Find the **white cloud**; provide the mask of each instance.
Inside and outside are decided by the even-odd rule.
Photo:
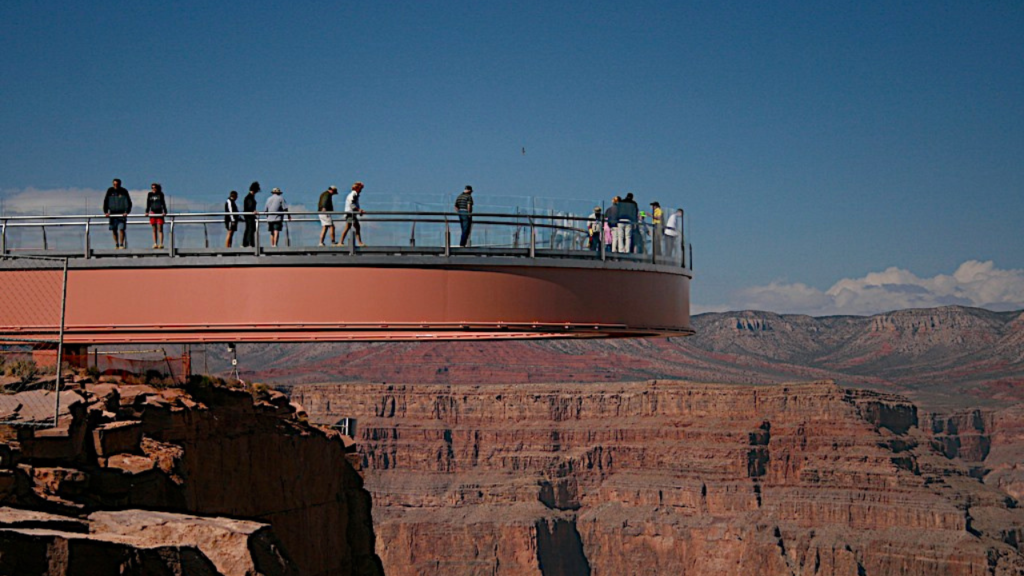
[[[0,195],[1,214],[5,216],[65,215],[101,215],[103,200],[106,190],[82,188],[43,189],[28,188],[19,190],[5,190]],[[177,212],[221,211],[220,205],[206,202],[197,202],[181,196],[166,194],[170,209]],[[139,214],[144,212],[146,198],[149,188],[136,190],[128,189],[134,206],[133,212]]]
[[[799,283],[773,282],[767,285],[748,288],[737,292],[724,307],[729,309],[749,309],[766,310],[781,313],[800,313],[818,316],[827,315],[869,315],[899,309],[959,305],[979,307],[995,310],[1011,310],[1024,309],[1024,270],[1004,270],[996,268],[993,262],[970,260],[960,265],[952,275],[941,274],[930,278],[921,278],[907,270],[891,267],[881,272],[872,272],[861,278],[842,279],[825,291]]]

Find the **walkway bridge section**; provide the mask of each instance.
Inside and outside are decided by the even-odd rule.
[[[240,247],[241,223],[232,248],[214,247],[224,242],[223,213],[167,215],[164,248],[152,249],[149,221],[141,216],[129,220],[129,249],[114,250],[106,218],[90,216],[0,218],[0,341],[55,341],[78,345],[146,343],[365,341],[679,336],[691,334],[689,300],[692,252],[683,234],[669,237],[642,225],[634,235],[639,253],[614,253],[599,243],[591,249],[586,218],[474,213],[472,244],[462,249],[451,242],[459,231],[458,216],[450,213],[368,213],[360,218],[366,248],[354,246],[351,234],[346,246],[317,246],[320,226],[316,213],[293,212],[277,247],[270,247],[264,216],[259,216],[256,247]],[[344,213],[335,214],[339,237],[344,224]]]

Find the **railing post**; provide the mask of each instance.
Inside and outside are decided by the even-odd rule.
[[[601,261],[606,261],[605,227],[606,219],[602,210],[601,220],[600,218],[598,234],[600,251],[600,257]]]
[[[410,247],[415,247],[415,240],[416,222],[414,219],[411,226],[410,245]]]
[[[84,258],[90,258],[91,247],[90,236],[91,219],[87,215],[85,224],[84,241]]]
[[[530,233],[530,237],[529,258],[535,258],[536,250],[536,231],[534,225],[534,219],[532,215],[529,218]]]
[[[687,258],[686,252],[687,244],[685,240],[685,226],[684,222],[685,218],[685,212],[680,209],[679,226],[679,236],[681,260],[681,266],[686,269]]]
[[[0,256],[4,256],[7,254],[6,235],[7,225],[7,221],[7,219],[0,220]]]
[[[205,248],[209,248],[209,244],[208,225],[205,221],[203,224],[204,230],[204,246]],[[172,228],[173,226],[173,219],[172,221]]]
[[[444,253],[445,257],[449,257],[450,255],[451,242],[450,241],[450,224],[446,214],[445,219],[445,234]]]
[[[173,258],[175,255],[175,237],[174,233],[175,227],[175,221],[172,215],[170,219],[168,234],[168,250],[169,256]]]
[[[48,244],[46,230],[46,226],[44,223],[41,227],[43,243],[43,247],[44,251],[48,250]]]
[[[67,287],[68,273],[68,258],[63,258],[61,308],[56,368],[55,377],[55,397],[54,420],[54,428],[56,428],[59,422],[60,406],[60,399],[62,376],[62,370],[64,343],[64,331],[66,320]]]
[[[260,239],[259,235],[260,225],[260,220],[258,215],[255,215],[254,227],[254,253],[256,256],[260,256]]]
[[[290,240],[290,230],[289,221],[284,219],[282,215],[282,220],[284,228],[286,239],[286,247],[291,247]]]

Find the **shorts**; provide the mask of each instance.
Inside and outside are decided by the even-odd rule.
[[[360,224],[358,219],[355,214],[347,214],[346,217],[346,222],[351,225],[351,227],[355,229],[356,233],[360,233]]]
[[[109,229],[112,231],[126,231],[127,219],[125,215],[120,217],[111,217],[109,220]]]
[[[322,214],[318,216],[323,227],[333,226],[333,220],[331,214]]]
[[[232,232],[237,231],[238,226],[238,222],[236,221],[232,221],[234,222],[226,223],[225,225],[227,230]]]
[[[281,231],[283,228],[283,221],[273,221],[268,223],[268,229],[270,232]]]
[[[164,224],[164,218],[162,217],[150,217],[149,221],[151,225],[158,226],[163,226]]]

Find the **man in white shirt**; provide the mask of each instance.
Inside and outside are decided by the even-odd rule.
[[[358,216],[366,213],[360,208],[359,197],[364,186],[362,182],[355,182],[352,187],[352,190],[346,199],[345,207],[346,217],[346,225],[344,229],[338,246],[344,246],[347,235],[350,229],[354,229],[355,240],[360,247],[366,246],[361,239],[361,231]]]
[[[678,209],[670,215],[667,221],[664,232],[664,252],[665,256],[670,258],[674,257],[674,252],[676,248],[680,246],[681,239],[680,234],[683,223],[683,209]]]

